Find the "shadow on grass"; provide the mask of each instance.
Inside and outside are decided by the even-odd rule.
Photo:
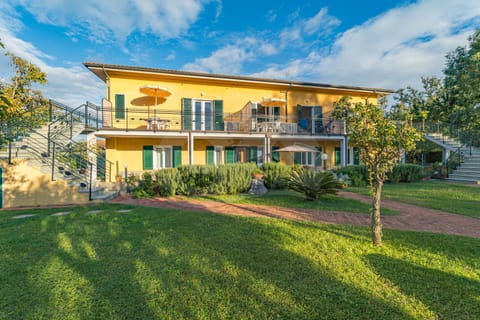
[[[437,315],[438,319],[478,319],[480,312],[480,282],[460,276],[434,269],[428,268],[397,259],[378,254],[370,254],[365,257],[366,261],[383,277],[387,279],[400,288],[403,293],[410,296],[415,297],[429,307]]]
[[[166,210],[141,207],[129,213],[116,213],[111,210],[103,213],[88,215],[78,212],[70,216],[57,217],[45,216],[22,223],[10,224],[2,231],[0,269],[1,289],[0,318],[44,318],[55,319],[76,318],[175,319],[210,318],[230,319],[235,318],[265,319],[270,318],[295,319],[411,319],[401,309],[337,279],[338,275],[323,266],[324,261],[310,260],[285,248],[299,240],[290,232],[291,224],[267,219],[251,219],[194,212]]]

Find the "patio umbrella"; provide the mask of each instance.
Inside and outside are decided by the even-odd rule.
[[[275,151],[282,152],[321,152],[319,151],[313,147],[300,145],[295,144],[293,145],[292,145],[275,150]]]
[[[162,97],[146,96],[142,96],[135,98],[130,101],[131,105],[138,107],[148,107],[148,111],[147,113],[149,118],[150,116],[150,107],[159,104],[161,104],[166,101],[166,98]],[[143,109],[141,112],[144,113]]]
[[[149,96],[153,96],[155,98],[154,107],[154,113],[156,110],[156,106],[158,102],[158,98],[165,99],[163,98],[167,97],[171,95],[171,93],[167,88],[161,87],[157,85],[144,85],[139,88],[139,91]]]
[[[262,106],[272,107],[275,106],[285,106],[286,102],[286,100],[282,98],[266,98],[264,97],[261,103]]]
[[[294,144],[292,145],[275,150],[277,152],[292,152],[290,153],[297,152],[314,152],[316,153],[321,152],[313,147],[301,145]],[[292,163],[292,157],[290,156]]]

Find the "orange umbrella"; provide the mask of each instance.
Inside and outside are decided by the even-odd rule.
[[[160,97],[164,100],[164,98],[169,96],[172,94],[171,93],[167,88],[161,87],[157,85],[144,85],[139,88],[139,91],[149,96],[153,96],[155,99],[154,108],[154,112],[156,112],[157,99]]]
[[[286,100],[282,98],[266,98],[264,97],[261,103],[262,106],[269,106],[267,107],[276,106],[285,106],[286,102]]]

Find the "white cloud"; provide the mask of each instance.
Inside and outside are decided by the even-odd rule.
[[[229,45],[216,51],[209,57],[196,59],[195,62],[187,64],[183,67],[184,70],[220,73],[231,74],[238,74],[241,70],[243,62],[249,59],[253,56],[253,53],[247,49],[236,45]]]
[[[237,74],[242,73],[242,68],[244,63],[255,59],[261,56],[268,56],[277,53],[277,48],[273,45],[260,39],[252,37],[237,38],[232,44],[229,44],[213,52],[209,57],[201,58],[197,58],[194,62],[184,65],[182,69],[190,71],[197,71],[218,73]]]
[[[211,72],[216,73],[242,73],[244,63],[258,60],[258,61],[277,54],[289,47],[304,45],[304,36],[310,36],[315,33],[321,36],[328,33],[341,22],[338,19],[328,15],[328,10],[322,7],[316,15],[308,19],[300,19],[297,21],[289,21],[293,26],[285,28],[276,36],[277,33],[266,36],[259,32],[260,36],[256,37],[241,35],[237,37],[231,42],[213,52],[209,57],[199,58],[183,66],[184,70]],[[267,71],[258,74],[273,74],[277,73],[273,67]],[[297,10],[292,19],[297,18],[299,10]],[[273,11],[269,11],[268,15],[274,14]],[[279,72],[285,74],[285,70]]]
[[[78,37],[86,35],[91,41],[97,42],[124,41],[133,31],[148,32],[154,34],[163,39],[174,38],[178,37],[187,31],[191,24],[196,21],[205,4],[211,0],[177,0],[173,1],[155,0],[116,0],[113,5],[110,1],[87,0],[75,1],[41,0],[11,0],[12,4],[20,5],[26,8],[39,22],[65,27]],[[221,14],[221,2],[217,0],[217,15]]]
[[[431,0],[426,0],[402,7],[395,8],[345,32],[338,37],[330,51],[326,55],[313,51],[307,56],[283,65],[274,65],[254,75],[270,77],[289,72],[292,78],[321,82],[397,89],[409,85],[417,87],[420,83],[420,76],[440,75],[444,66],[446,53],[456,48],[467,44],[467,39],[480,24],[480,5],[472,1],[458,2]]]
[[[335,17],[328,15],[328,9],[324,7],[319,10],[313,17],[306,19],[297,19],[297,17],[291,21],[292,26],[282,30],[280,34],[279,44],[281,48],[291,47],[295,45],[300,46],[305,44],[304,37],[309,36],[316,35],[317,38],[331,33],[334,28],[341,24],[340,20]]]
[[[269,10],[265,16],[265,18],[268,22],[273,23],[277,18],[277,14],[274,9],[270,10]]]
[[[99,98],[104,96],[104,84],[89,71],[81,66],[65,67],[56,67],[49,64],[55,58],[40,51],[35,46],[16,37],[9,27],[15,24],[14,30],[20,30],[21,26],[18,21],[12,20],[6,20],[0,15],[0,33],[6,50],[25,59],[30,62],[39,66],[41,70],[47,74],[47,85],[39,87],[45,97],[56,100],[70,106],[78,106],[88,100],[96,104],[100,104]],[[12,75],[12,69],[8,58],[2,55],[0,58],[0,77],[6,82]]]
[[[325,33],[340,24],[340,20],[332,16],[328,15],[328,8],[322,8],[315,16],[303,22],[303,30],[307,35],[311,35],[317,32]]]

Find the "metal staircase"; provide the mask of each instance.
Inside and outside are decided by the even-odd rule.
[[[455,163],[455,166],[452,171],[448,176],[448,180],[472,183],[480,183],[480,149],[462,144],[456,139],[447,136],[440,133],[430,133],[425,135],[426,139],[439,145],[446,151],[446,160]]]
[[[1,126],[4,132],[9,132],[11,141],[5,150],[0,153],[0,158],[11,160],[17,158],[25,159],[31,167],[35,167],[43,173],[51,176],[51,180],[66,180],[70,186],[79,188],[79,192],[89,192],[89,200],[106,200],[115,196],[119,190],[111,190],[111,185],[106,182],[106,177],[110,177],[112,166],[110,162],[106,161],[105,156],[94,148],[87,148],[87,143],[78,139],[80,135],[98,130],[100,122],[99,117],[99,108],[88,102],[74,109],[54,101],[50,100],[48,119],[48,123],[39,128],[25,127],[25,122],[12,122]]]

